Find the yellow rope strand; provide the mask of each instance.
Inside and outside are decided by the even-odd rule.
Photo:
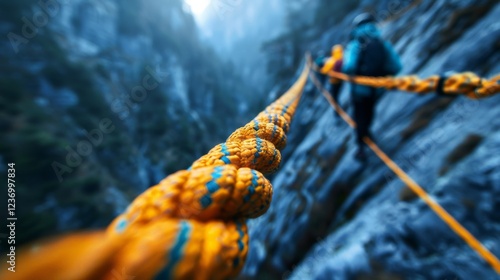
[[[187,170],[183,170],[169,176],[137,197],[123,214],[117,217],[105,231],[70,235],[26,250],[18,258],[19,268],[17,272],[5,276],[9,279],[83,279],[117,279],[117,275],[130,276],[139,279],[150,279],[160,273],[169,279],[226,279],[236,276],[243,267],[248,250],[248,237],[246,219],[258,217],[268,210],[272,197],[272,186],[262,173],[275,172],[281,161],[280,151],[286,144],[286,134],[306,83],[309,70],[306,66],[296,83],[280,98],[270,105],[252,121],[229,136],[226,142],[218,145],[198,160]]]
[[[389,76],[384,77],[350,76],[339,72],[331,71],[327,74],[331,77],[371,87],[384,88],[391,90],[395,89],[422,94],[424,94],[438,91],[439,83],[441,77],[436,75],[429,77],[425,79],[421,79],[417,76],[413,75],[408,76],[394,77]],[[454,74],[446,78],[443,84],[443,93],[450,95],[457,95],[461,94],[473,99],[485,98],[491,96],[500,92],[500,74],[490,79],[484,79],[471,72],[460,73]],[[317,66],[312,66],[313,69],[317,69]]]

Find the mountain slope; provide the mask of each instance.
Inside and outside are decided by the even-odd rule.
[[[289,144],[284,166],[272,182],[275,189],[272,206],[267,214],[250,224],[251,249],[243,276],[270,279],[284,276],[293,279],[433,279],[493,279],[496,274],[479,256],[458,237],[377,158],[371,153],[365,165],[354,160],[355,145],[352,130],[343,122],[334,118],[334,112],[312,86],[302,103],[291,130],[297,140]],[[421,96],[400,92],[389,92],[378,102],[373,130],[375,140],[397,163],[496,255],[500,257],[498,212],[500,205],[498,199],[500,167],[500,146],[498,96],[477,101],[462,97],[452,98],[433,95]],[[372,10],[378,15],[388,15],[382,26],[384,36],[393,42],[403,61],[405,74],[417,74],[424,77],[449,71],[472,71],[487,77],[500,72],[500,55],[498,51],[500,30],[496,20],[500,14],[500,5],[494,1],[464,1],[449,3],[442,1],[419,1],[409,11],[403,7],[389,12],[391,1],[382,1],[376,5],[363,0],[358,8],[345,13],[345,18],[336,25],[325,29],[315,26],[306,28],[307,32],[320,35],[312,40],[304,40],[300,49],[329,48],[332,43],[345,42],[352,18],[363,10]],[[347,87],[343,89],[340,103],[351,112]],[[274,44],[287,44],[286,37]]]
[[[251,87],[227,64],[223,63],[211,49],[201,44],[197,26],[182,0],[144,1],[135,0],[124,3],[114,0],[61,2],[24,0],[12,2],[2,2],[0,29],[8,37],[0,42],[0,58],[2,62],[0,84],[0,120],[1,128],[0,161],[4,175],[6,163],[15,162],[19,180],[17,184],[18,218],[18,243],[22,244],[35,238],[70,230],[102,227],[123,210],[133,198],[150,186],[159,182],[165,175],[189,166],[191,162],[214,145],[224,140],[228,133],[255,114],[258,100],[253,99]]]

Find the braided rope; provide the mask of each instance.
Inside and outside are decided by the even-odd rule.
[[[395,89],[423,94],[427,93],[436,92],[439,88],[439,84],[441,77],[437,75],[422,79],[417,76],[413,75],[397,77],[378,77],[356,76],[349,76],[340,72],[330,71],[328,74],[330,77],[352,82],[362,85],[380,88],[382,87],[391,90]],[[491,96],[500,92],[500,74],[490,79],[482,78],[471,72],[465,72],[454,74],[445,78],[443,85],[442,92],[451,95],[457,95],[461,94],[473,99],[478,99]],[[317,67],[312,68],[317,70]]]
[[[245,219],[259,217],[269,209],[273,192],[271,184],[263,175],[277,170],[281,160],[280,150],[286,145],[286,134],[308,77],[309,68],[305,66],[302,74],[289,91],[269,106],[248,124],[232,133],[226,142],[218,145],[192,164],[189,169],[180,171],[169,176],[137,197],[123,214],[119,215],[109,226],[106,231],[71,235],[21,253],[19,264],[23,268],[8,276],[13,279],[117,279],[117,275],[129,276],[139,279],[150,279],[157,275],[170,279],[226,279],[236,276],[243,267],[248,250],[249,238]]]

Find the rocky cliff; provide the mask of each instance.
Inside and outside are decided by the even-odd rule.
[[[352,130],[338,118],[318,91],[310,85],[291,130],[293,140],[287,148],[282,168],[273,181],[274,195],[270,210],[262,217],[250,223],[251,249],[242,278],[275,279],[279,278],[302,279],[494,279],[499,275],[452,231],[372,153],[364,164],[354,159],[355,144]],[[497,106],[500,96],[476,101],[462,97],[452,98],[433,95],[419,96],[402,92],[387,92],[377,105],[375,122],[372,127],[375,142],[495,255],[500,256],[499,218],[500,202],[498,195],[500,188],[500,110]],[[376,1],[360,1],[359,6],[346,12],[335,24],[326,27],[310,26],[304,30],[317,36],[299,45],[302,50],[327,49],[334,43],[346,41],[353,17],[362,11],[372,11],[378,16],[384,36],[394,44],[404,63],[403,74],[416,74],[424,77],[449,71],[472,71],[486,78],[500,72],[500,26],[498,22],[500,6],[497,1]],[[351,112],[349,90],[346,86],[341,94],[341,104]],[[281,47],[294,39],[288,36],[272,43]]]
[[[5,1],[0,4],[0,32],[4,39],[0,43],[1,74],[0,81],[0,125],[1,129],[0,164],[4,175],[7,163],[15,162],[19,180],[17,184],[18,219],[17,240],[20,245],[35,238],[70,230],[102,227],[123,210],[134,197],[172,172],[188,167],[194,159],[222,140],[233,130],[255,114],[255,94],[242,78],[210,48],[201,43],[198,30],[190,11],[181,0],[152,1],[70,1],[50,0],[44,1],[24,0],[20,1]]]
[[[352,19],[362,11],[372,11],[380,21],[384,37],[394,44],[403,61],[403,74],[416,74],[424,77],[449,71],[471,71],[487,77],[500,72],[500,4],[494,0],[434,1],[430,0],[384,1],[277,0],[268,5],[266,1],[255,1],[247,15],[242,1],[212,1],[222,5],[215,16],[220,22],[212,25],[215,36],[212,40],[201,34],[182,0],[117,1],[16,0],[0,3],[0,33],[5,35],[0,43],[0,173],[5,174],[7,163],[16,162],[18,214],[17,241],[22,244],[40,237],[78,229],[103,227],[127,206],[133,198],[167,174],[186,167],[197,157],[227,136],[233,129],[249,120],[264,104],[289,86],[303,62],[305,51],[329,50],[333,43],[346,43]],[[273,177],[274,195],[271,207],[265,215],[250,223],[250,251],[241,278],[271,279],[495,279],[496,273],[453,232],[372,153],[364,164],[354,159],[355,144],[352,130],[338,118],[311,83],[307,88],[290,131],[281,169]],[[461,97],[422,96],[392,91],[386,93],[378,103],[372,130],[375,142],[494,254],[500,257],[500,132],[499,96],[476,101]],[[341,93],[340,104],[352,114],[348,86]],[[232,42],[218,41],[226,35],[236,39]],[[263,89],[270,90],[268,95],[258,95]],[[215,51],[205,43],[216,44]]]

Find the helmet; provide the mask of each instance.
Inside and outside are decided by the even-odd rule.
[[[372,14],[368,13],[362,13],[355,17],[353,21],[353,26],[356,27],[360,26],[367,23],[375,23],[376,21],[375,17]]]
[[[343,49],[342,45],[338,44],[337,44],[333,46],[331,50],[332,56],[334,59],[338,60],[342,58],[343,54]]]

